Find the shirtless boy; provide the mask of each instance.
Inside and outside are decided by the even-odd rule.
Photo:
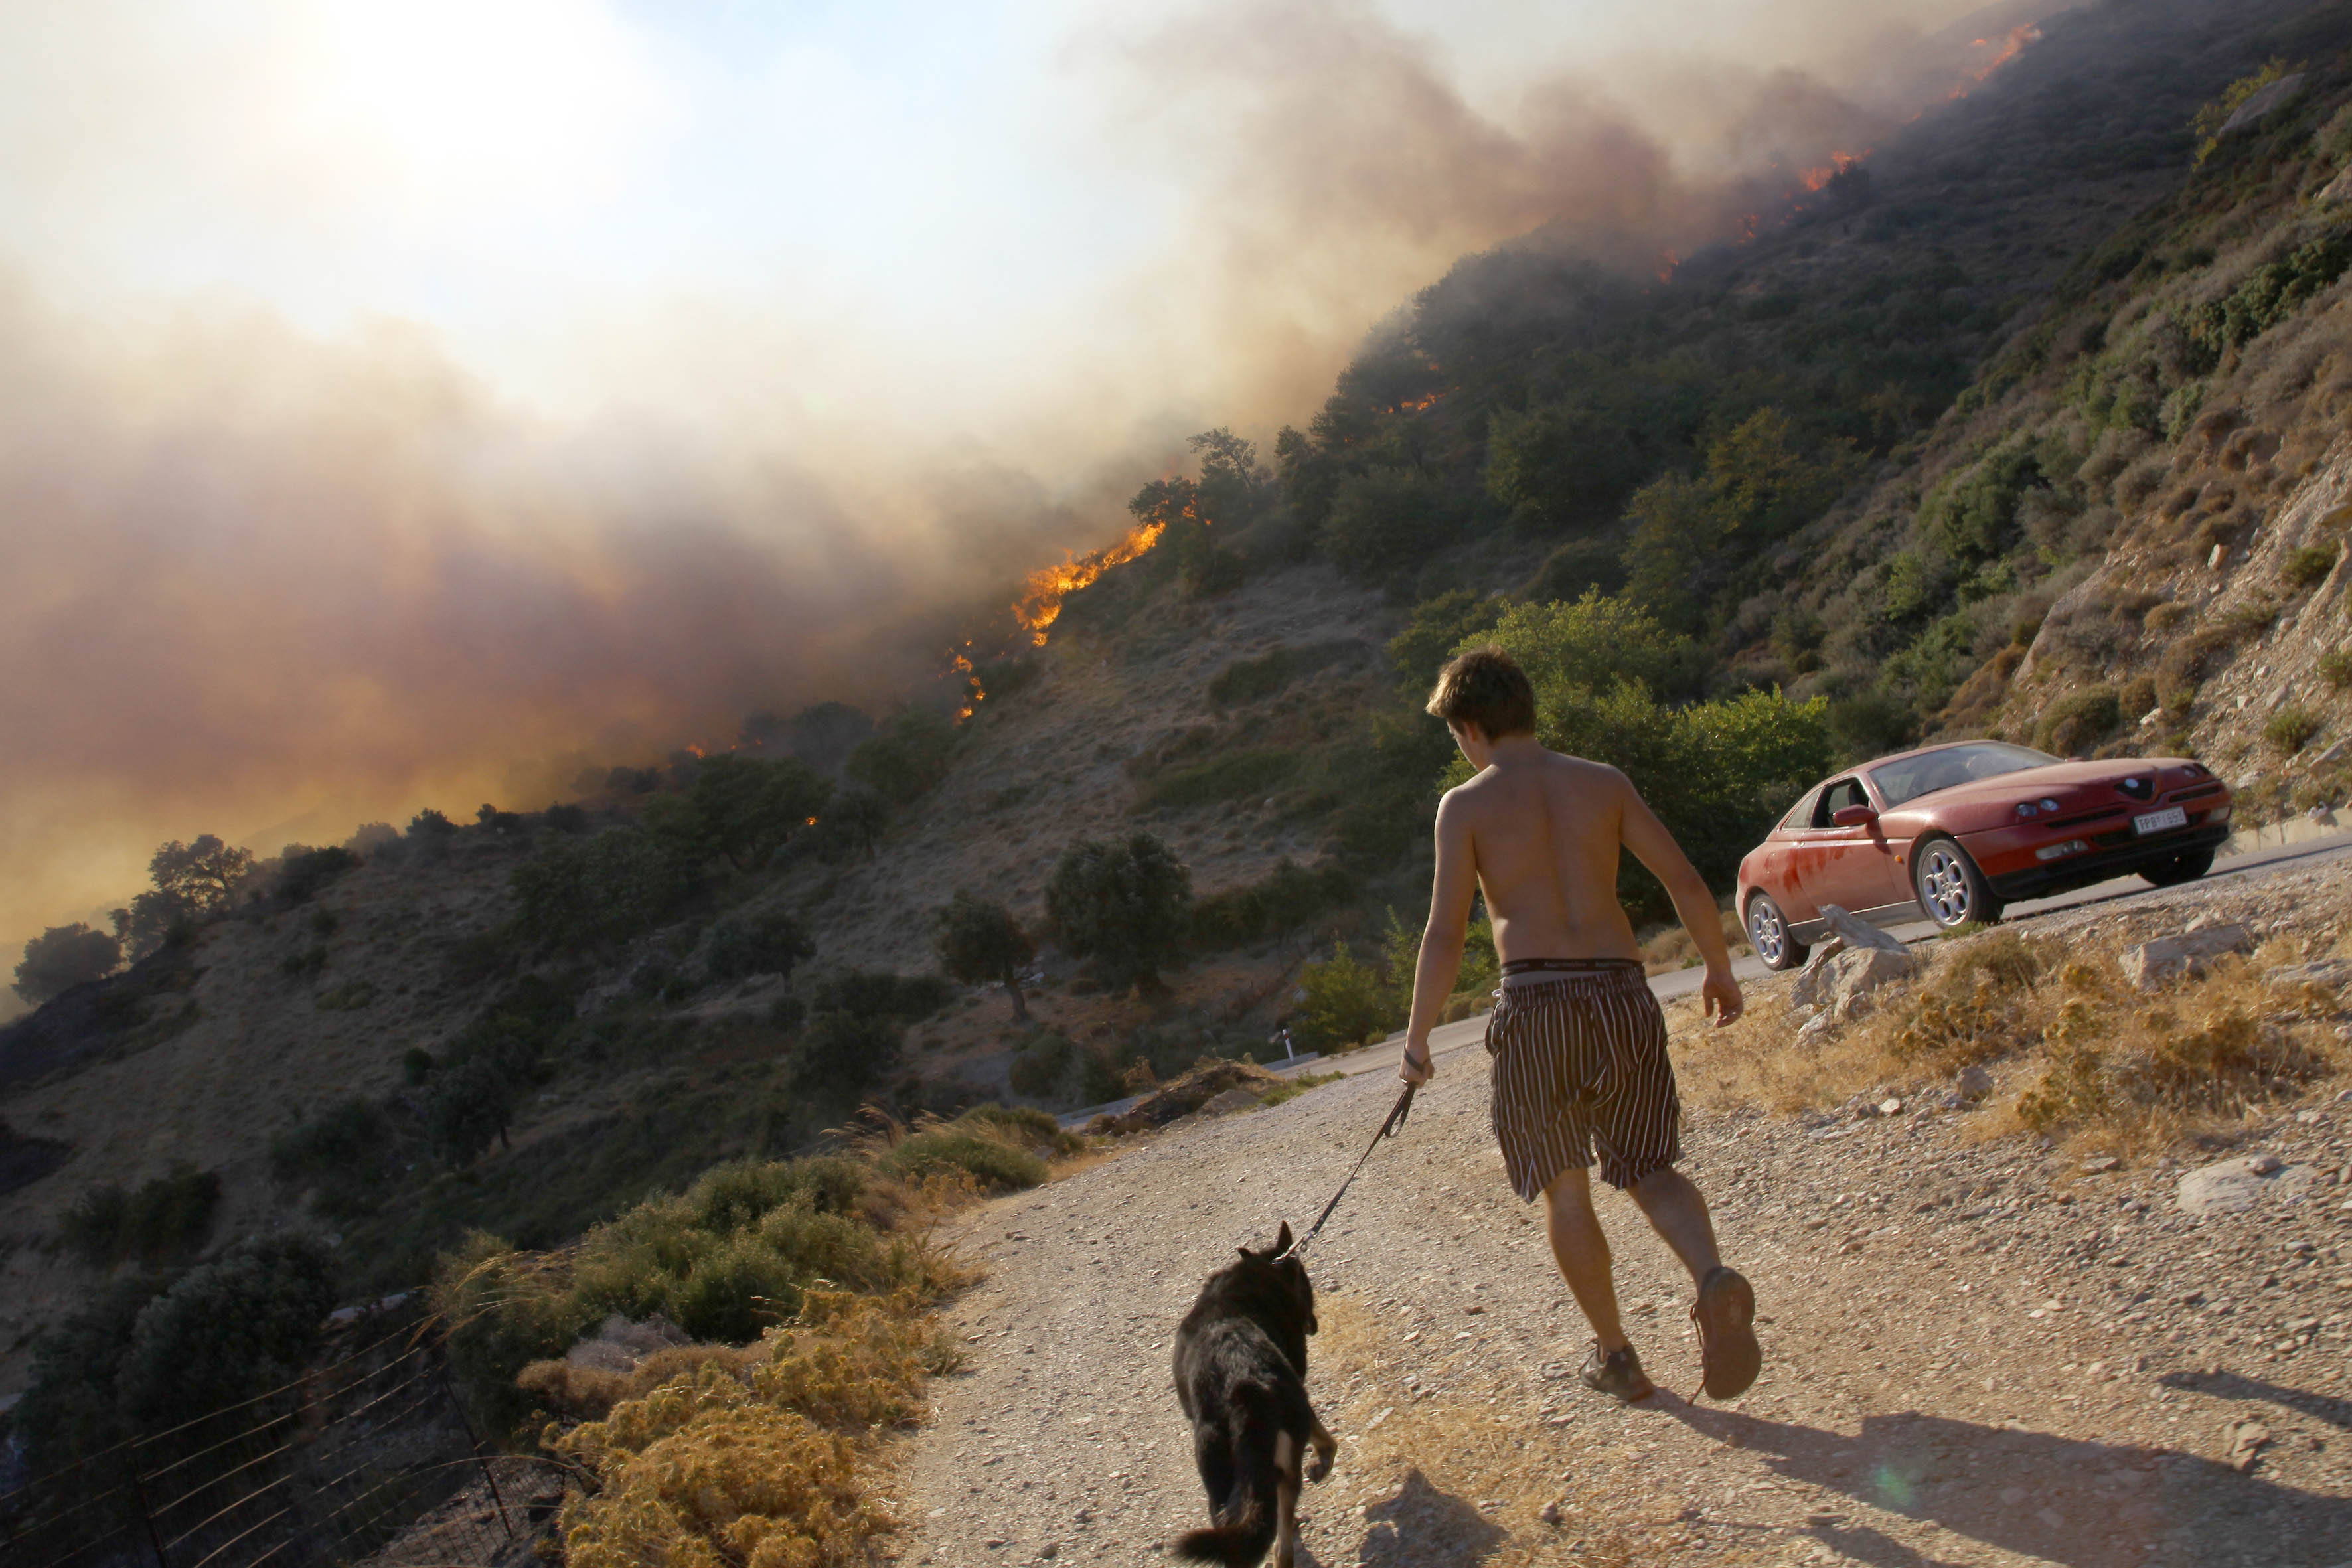
[[[1477,775],[1444,795],[1436,816],[1436,864],[1431,910],[1421,947],[1401,1078],[1420,1084],[1433,1077],[1428,1037],[1456,980],[1475,890],[1483,889],[1503,971],[1503,991],[1488,1023],[1494,1123],[1511,1183],[1523,1201],[1544,1195],[1552,1255],[1596,1336],[1581,1374],[1591,1388],[1633,1402],[1654,1391],[1621,1325],[1608,1246],[1592,1207],[1587,1171],[1598,1144],[1603,1179],[1627,1193],[1693,1277],[1706,1393],[1727,1400],[1748,1389],[1760,1365],[1750,1284],[1720,1261],[1705,1198],[1677,1170],[1679,1104],[1666,1052],[1666,1030],[1615,890],[1620,848],[1629,849],[1664,885],[1705,959],[1704,1007],[1722,1026],[1743,1008],[1714,900],[1701,876],[1620,771],[1546,750],[1536,741],[1533,687],[1509,654],[1491,646],[1457,657],[1443,671],[1426,710],[1445,721]]]

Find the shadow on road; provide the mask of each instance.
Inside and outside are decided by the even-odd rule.
[[[1486,1516],[1473,1502],[1437,1489],[1417,1468],[1410,1471],[1398,1496],[1367,1510],[1364,1536],[1354,1551],[1353,1562],[1385,1568],[1431,1568],[1480,1563],[1506,1540],[1507,1532]],[[1325,1568],[1301,1545],[1299,1568]]]
[[[2342,1397],[2293,1388],[2229,1373],[2169,1373],[2160,1380],[2166,1386],[2204,1394],[2212,1397],[2240,1400],[2261,1400],[2291,1408],[2341,1428],[2352,1429],[2352,1402]]]
[[[2077,1568],[2152,1568],[2156,1564],[2231,1563],[2335,1564],[2352,1538],[2352,1500],[2306,1492],[2193,1456],[1907,1413],[1865,1417],[1858,1436],[1685,1404],[1665,1396],[1661,1410],[1713,1439],[1761,1453],[1777,1474],[1846,1496],[1874,1510],[1931,1523],[1989,1546]],[[1815,1538],[1854,1560],[1895,1568],[1928,1568],[1938,1562],[1832,1507],[1816,1509],[1809,1522]],[[2252,1397],[2314,1399],[2238,1379]]]

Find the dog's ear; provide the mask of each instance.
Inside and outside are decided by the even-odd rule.
[[[1273,1248],[1274,1255],[1278,1257],[1288,1251],[1292,1244],[1292,1234],[1286,1219],[1281,1223]]]

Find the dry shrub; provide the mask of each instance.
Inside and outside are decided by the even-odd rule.
[[[926,1319],[924,1300],[912,1290],[882,1297],[810,1289],[798,1319],[749,1348],[679,1347],[650,1356],[635,1373],[642,1391],[612,1405],[605,1417],[548,1438],[550,1447],[593,1475],[600,1489],[568,1500],[561,1522],[566,1560],[583,1568],[637,1568],[646,1563],[815,1568],[867,1561],[868,1542],[895,1523],[867,1495],[863,1478],[879,1432],[919,1415],[925,1379],[958,1365],[957,1351]]]
[[[2203,973],[2146,994],[2126,985],[2113,950],[2084,952],[2078,944],[2003,930],[1945,945],[1916,985],[1880,993],[1875,1015],[1821,1039],[1799,1040],[1791,1015],[1765,998],[1731,1028],[1687,1030],[1678,1040],[1677,1071],[1696,1103],[1761,1105],[1784,1113],[1832,1106],[1885,1085],[1942,1081],[1968,1066],[2005,1066],[2004,1075],[2027,1084],[2011,1109],[1996,1111],[1983,1125],[2100,1136],[2103,1147],[2162,1146],[2192,1131],[2248,1114],[2342,1068],[2341,1051],[2320,1026],[2343,1005],[2329,989],[2310,985],[2299,995],[2266,985],[2264,972],[2311,954],[2281,941],[2254,959],[2223,958]]]
[[[653,1352],[628,1371],[577,1363],[569,1359],[534,1362],[517,1376],[518,1386],[539,1396],[549,1408],[574,1416],[601,1419],[623,1400],[639,1398],[669,1382],[697,1377],[704,1366],[712,1366],[743,1380],[762,1353],[760,1347],[696,1344],[667,1347]]]

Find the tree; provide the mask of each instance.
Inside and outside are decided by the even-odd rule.
[[[714,979],[726,980],[763,973],[788,974],[800,960],[809,957],[815,950],[807,933],[787,910],[773,908],[754,911],[738,911],[714,923],[708,935],[704,967]]]
[[[184,1419],[227,1405],[292,1380],[300,1373],[326,1313],[334,1306],[332,1259],[324,1244],[313,1237],[282,1234],[242,1241],[215,1261],[193,1269],[140,1310],[117,1382],[125,1412],[147,1423]]]
[[[122,959],[121,940],[79,922],[49,929],[26,943],[22,961],[16,967],[13,989],[26,1002],[37,1005],[75,986],[97,980],[112,972]]]
[[[250,873],[255,858],[251,850],[226,846],[218,837],[207,833],[187,845],[173,840],[161,847],[151,860],[151,877],[157,890],[181,900],[198,917],[215,914],[226,906],[239,883]]]
[[[805,763],[794,758],[763,761],[723,752],[702,760],[684,795],[665,796],[649,805],[645,815],[648,828],[669,842],[694,865],[721,858],[737,870],[754,870],[766,865],[779,848],[818,817],[833,791],[830,783]]]
[[[1034,956],[1034,943],[1007,909],[960,889],[937,917],[934,942],[944,970],[965,984],[1001,984],[1006,988],[1016,1021],[1025,1022],[1028,1016],[1019,981],[1019,969]]]
[[[887,824],[887,808],[881,795],[870,789],[856,788],[836,792],[817,824],[822,851],[829,860],[849,853],[871,859],[877,843]]]
[[[452,1168],[468,1164],[495,1137],[502,1147],[510,1147],[509,1130],[520,1096],[521,1083],[486,1055],[457,1063],[435,1075],[426,1102],[426,1129],[436,1153]]]
[[[849,755],[845,768],[848,777],[894,805],[908,804],[934,787],[946,777],[956,743],[956,731],[943,715],[918,705],[902,710],[888,727],[859,744]]]
[[[853,1102],[895,1065],[901,1047],[901,1031],[894,1021],[886,1016],[835,1010],[817,1014],[803,1031],[791,1058],[789,1070],[793,1087],[798,1092],[842,1105]]]
[[[1353,958],[1345,942],[1339,942],[1329,959],[1309,963],[1303,966],[1300,984],[1307,994],[1301,1015],[1302,1043],[1321,1050],[1352,1047],[1382,1036],[1402,1021],[1402,1008],[1396,986],[1377,969]]]
[[[694,890],[694,868],[673,846],[648,831],[615,827],[586,838],[550,837],[529,861],[516,868],[509,881],[517,903],[516,926],[524,936],[557,944],[625,939],[657,924]]]
[[[1117,988],[1159,989],[1159,966],[1178,952],[1189,927],[1190,875],[1163,842],[1149,833],[1136,833],[1122,842],[1082,840],[1066,848],[1058,860],[1045,893],[1048,915],[1069,952],[1093,960],[1103,982]]]

